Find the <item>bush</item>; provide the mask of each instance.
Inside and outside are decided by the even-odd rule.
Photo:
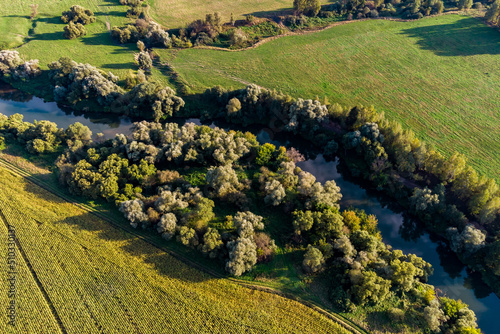
[[[72,22],[75,23],[79,23],[85,25],[95,22],[96,20],[94,13],[90,10],[78,5],[75,5],[68,11],[63,12],[61,19],[64,23]]]
[[[248,39],[247,35],[240,29],[232,29],[230,33],[230,41],[232,46],[244,46]]]
[[[83,25],[79,23],[74,24],[71,20],[68,25],[64,27],[64,37],[68,39],[73,39],[81,37],[85,35],[86,35],[86,31],[84,25]]]

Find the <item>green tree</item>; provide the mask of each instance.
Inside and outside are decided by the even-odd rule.
[[[201,248],[202,252],[209,255],[210,258],[214,258],[217,257],[218,251],[222,248],[223,244],[221,237],[217,229],[211,228],[209,227],[203,236],[203,242]]]
[[[236,113],[241,110],[242,105],[239,99],[235,97],[230,100],[226,107],[228,114],[231,115]]]
[[[136,63],[139,67],[140,69],[147,70],[151,69],[153,62],[152,64],[152,60],[148,52],[142,51],[134,56]]]
[[[84,26],[79,23],[74,24],[71,20],[68,25],[64,27],[64,32],[63,36],[68,39],[73,39],[81,37],[87,34]]]
[[[311,17],[316,16],[319,12],[321,8],[321,5],[319,0],[294,0],[294,8],[297,14],[304,14]]]
[[[294,219],[292,223],[296,234],[300,235],[303,231],[309,231],[313,227],[314,221],[314,216],[312,212],[310,211],[296,211],[293,213]]]
[[[465,9],[467,10],[471,8],[473,4],[473,0],[459,0],[458,7],[458,8],[462,10]]]
[[[492,24],[497,26],[500,25],[500,0],[496,0],[488,9],[484,17],[486,21]]]
[[[226,270],[231,274],[235,276],[241,276],[245,272],[251,270],[253,266],[257,263],[257,247],[252,237],[240,237],[233,241],[228,241],[227,246],[229,253],[229,259],[226,264]]]
[[[318,272],[322,270],[325,263],[325,261],[323,255],[320,250],[310,245],[309,244],[307,250],[304,255],[303,266],[306,271],[312,273]]]
[[[350,292],[353,297],[353,300],[360,305],[369,304],[377,304],[386,299],[389,293],[389,289],[391,285],[390,281],[386,280],[379,276],[374,272],[365,270],[358,272],[351,270],[350,274],[353,285],[350,289]]]

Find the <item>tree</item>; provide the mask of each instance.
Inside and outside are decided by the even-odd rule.
[[[391,285],[389,281],[377,275],[375,272],[366,270],[358,271],[360,270],[351,270],[350,274],[350,278],[353,285],[350,289],[350,292],[356,302],[361,305],[368,304],[377,304],[386,299],[389,293],[389,289]]]
[[[344,254],[344,259],[347,260],[351,259],[357,254],[356,250],[352,245],[350,239],[345,235],[344,235],[334,241],[333,246],[336,249]]]
[[[152,60],[148,52],[143,51],[139,52],[141,53],[135,54],[134,58],[136,63],[140,68],[140,69],[147,70],[151,69],[152,65]]]
[[[136,200],[125,201],[121,203],[119,210],[124,213],[125,217],[129,220],[131,225],[135,228],[140,224],[147,222],[148,218],[144,211],[144,203],[138,199],[134,199]]]
[[[74,24],[71,20],[68,25],[64,27],[64,37],[68,39],[73,39],[81,37],[87,34],[84,26],[82,24],[78,23]]]
[[[273,154],[276,150],[276,146],[272,144],[268,143],[265,143],[257,148],[257,156],[255,160],[256,163],[261,166],[265,166],[270,164],[272,162]]]
[[[33,20],[38,14],[38,9],[39,5],[37,4],[31,4],[30,6],[31,10],[30,19]]]
[[[429,306],[425,307],[424,312],[424,319],[426,320],[428,328],[432,331],[438,331],[440,327],[447,319],[443,311],[440,307],[440,302],[436,299],[432,299]]]
[[[225,166],[217,167],[210,167],[206,174],[206,180],[208,185],[214,190],[215,196],[220,197],[224,197],[230,193],[238,191],[241,186],[238,180],[237,174],[234,170],[229,164]]]
[[[186,226],[181,226],[179,233],[177,236],[177,241],[181,242],[182,244],[186,246],[195,247],[199,245],[198,236],[195,230]]]
[[[321,5],[319,0],[294,0],[294,8],[296,12],[296,14],[304,14],[310,16],[316,16],[319,12],[321,8]]]
[[[304,255],[303,266],[306,271],[310,273],[314,273],[318,272],[322,270],[325,262],[323,255],[320,250],[310,245],[309,244],[307,250]]]
[[[145,50],[145,46],[144,42],[143,42],[139,40],[140,41],[137,41],[136,45],[140,52],[143,52]]]
[[[76,24],[79,23],[85,25],[95,22],[96,20],[94,13],[90,10],[78,5],[73,5],[69,11],[62,12],[61,20],[65,23],[71,22]]]
[[[485,15],[485,21],[497,26],[500,24],[500,0],[495,0],[495,1],[488,9]]]
[[[463,10],[463,9],[467,10],[471,8],[473,4],[473,0],[459,0],[458,7],[459,9]]]
[[[170,240],[175,234],[176,229],[177,225],[177,220],[176,216],[172,213],[167,213],[163,215],[162,215],[159,224],[158,222],[157,230],[161,235],[161,236],[167,240]]]
[[[266,195],[264,198],[265,203],[270,204],[274,206],[280,205],[285,198],[286,194],[285,189],[281,184],[280,182],[276,180],[272,180],[271,182],[266,182],[265,186],[265,190]]]
[[[217,257],[217,254],[220,249],[223,245],[223,243],[220,235],[217,229],[211,228],[209,227],[203,236],[203,242],[201,248],[202,252],[209,255],[210,258],[214,258]]]
[[[86,144],[90,142],[92,135],[92,133],[88,127],[84,125],[79,122],[76,122],[70,125],[69,125],[65,132],[66,139],[74,143],[78,141]]]
[[[294,219],[292,223],[296,234],[300,235],[303,231],[309,231],[313,227],[314,221],[314,216],[312,212],[310,211],[296,211],[293,213]]]
[[[241,46],[240,47],[244,45],[248,39],[248,38],[244,31],[238,28],[239,29],[234,29],[230,31],[230,39],[231,45],[237,46]]]
[[[257,247],[253,239],[249,237],[240,237],[233,241],[228,241],[227,246],[229,253],[229,259],[226,263],[226,270],[231,274],[235,276],[241,276],[245,272],[251,270],[257,261]]]
[[[249,211],[239,212],[234,216],[233,220],[233,224],[237,231],[239,236],[243,238],[253,238],[255,229],[260,230],[264,229],[263,217],[256,215]]]
[[[231,115],[236,113],[241,110],[241,103],[239,99],[235,97],[229,101],[229,102],[226,107],[228,114]]]

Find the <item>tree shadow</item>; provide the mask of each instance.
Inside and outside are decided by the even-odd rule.
[[[30,94],[14,88],[9,84],[1,80],[0,81],[0,99],[4,101],[23,102],[28,102],[32,100],[34,96]]]
[[[121,11],[115,10],[117,11],[104,11],[94,12],[95,16],[113,16],[122,17],[126,17],[126,12],[122,11]]]
[[[53,16],[51,17],[37,17],[36,19],[36,23],[56,24],[61,25],[65,25],[68,23],[64,23],[61,19],[61,16]]]
[[[102,2],[103,2],[105,6],[122,6],[119,2],[119,0],[102,0]]]
[[[135,64],[132,62],[126,62],[128,63],[123,63],[105,64],[101,65],[102,68],[109,69],[130,69],[134,68]]]
[[[462,272],[466,265],[461,262],[456,254],[452,251],[448,245],[443,242],[439,242],[436,250],[438,254],[440,262],[440,265],[443,269],[449,276],[452,280],[453,279],[460,277]]]
[[[292,15],[294,12],[293,8],[289,7],[287,8],[282,8],[269,11],[259,11],[243,14],[244,16],[247,15],[251,15],[262,18],[272,18],[276,16],[281,16]]]
[[[402,30],[401,34],[417,39],[417,43],[422,49],[429,50],[440,56],[467,56],[489,54],[493,55],[500,54],[500,32],[486,25],[477,19],[467,17],[449,24],[443,24],[428,26],[424,26],[407,29]]]

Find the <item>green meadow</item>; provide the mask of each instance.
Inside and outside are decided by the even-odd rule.
[[[474,167],[482,173],[500,180],[500,135],[500,32],[485,25],[478,20],[470,17],[455,15],[445,15],[408,22],[397,22],[382,20],[355,22],[314,33],[280,38],[253,49],[237,52],[200,49],[170,50],[158,50],[163,60],[169,60],[195,91],[202,92],[205,88],[217,85],[236,88],[243,87],[245,82],[251,82],[267,88],[280,90],[296,97],[311,98],[328,98],[330,102],[350,106],[358,104],[373,105],[378,110],[416,132],[419,137],[448,155],[455,151],[465,154]]]

